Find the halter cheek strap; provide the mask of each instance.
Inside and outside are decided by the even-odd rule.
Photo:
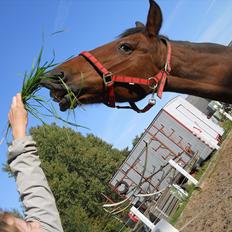
[[[105,99],[105,104],[110,107],[117,108],[132,109],[139,113],[143,113],[149,110],[156,102],[154,98],[155,91],[157,88],[157,96],[162,99],[162,95],[166,80],[171,70],[170,62],[171,56],[171,45],[166,39],[162,39],[165,43],[167,47],[167,56],[165,65],[163,69],[158,73],[154,76],[147,79],[136,77],[132,77],[121,75],[115,75],[106,69],[90,52],[84,51],[79,54],[84,57],[101,75],[107,92]],[[116,82],[123,83],[127,83],[131,85],[137,84],[138,85],[142,85],[150,87],[153,91],[152,96],[148,103],[143,109],[139,109],[134,102],[129,102],[130,106],[116,106],[115,103],[116,102],[114,88],[114,83]]]

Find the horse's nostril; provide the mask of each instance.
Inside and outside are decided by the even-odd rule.
[[[49,87],[51,88],[57,85],[59,85],[63,86],[63,84],[67,82],[67,79],[65,71],[56,68],[48,72],[42,77],[41,78],[41,83],[40,81],[41,86],[43,86],[49,88]]]
[[[46,73],[45,76],[46,77],[53,80],[56,79],[64,79],[66,75],[66,72],[65,71],[58,68],[54,68],[54,69]]]
[[[60,76],[63,80],[64,76],[65,76],[63,71],[62,70]]]
[[[61,81],[62,80],[63,81],[65,76],[64,73],[65,72],[58,72],[60,73],[51,74],[50,78],[51,78],[52,81]]]

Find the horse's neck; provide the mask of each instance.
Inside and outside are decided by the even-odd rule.
[[[218,100],[232,103],[232,49],[221,45],[213,44],[201,44],[185,42],[175,42],[171,42],[172,46],[172,56],[171,60],[172,70],[166,88],[167,91],[180,92]]]

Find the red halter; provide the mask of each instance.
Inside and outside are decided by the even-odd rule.
[[[101,76],[107,90],[107,101],[105,104],[110,107],[117,108],[129,108],[134,110],[139,113],[143,113],[149,110],[156,102],[154,98],[154,93],[157,88],[157,96],[162,99],[162,95],[166,80],[171,70],[170,62],[171,56],[171,44],[167,40],[162,38],[163,41],[165,41],[167,48],[167,56],[165,65],[163,69],[158,73],[154,76],[147,79],[136,77],[131,77],[120,75],[115,75],[106,69],[91,53],[84,51],[79,54],[84,57],[98,72],[102,74]],[[134,102],[129,102],[130,106],[116,106],[115,102],[114,84],[115,82],[126,83],[133,85],[135,84],[149,86],[153,91],[152,96],[147,105],[143,109],[139,109]]]

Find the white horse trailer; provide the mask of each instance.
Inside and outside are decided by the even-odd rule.
[[[197,136],[210,146],[215,149],[219,148],[218,144],[220,141],[220,139],[224,132],[223,128],[216,124],[212,121],[208,119],[206,115],[204,114],[190,103],[183,98],[179,96],[170,101],[163,109],[165,111],[173,117],[176,121],[180,123],[185,127],[191,132]]]
[[[143,194],[150,194],[156,192],[161,192],[169,186],[177,181],[177,178],[180,173],[168,163],[171,159],[187,171],[190,172],[193,159],[197,157],[198,161],[206,159],[214,149],[218,149],[218,142],[217,138],[223,134],[223,129],[213,123],[203,114],[188,102],[184,99],[180,97],[176,97],[167,104],[157,115],[145,131],[124,162],[113,176],[109,183],[113,190],[124,198],[130,198],[133,203],[143,202],[144,199]]]

